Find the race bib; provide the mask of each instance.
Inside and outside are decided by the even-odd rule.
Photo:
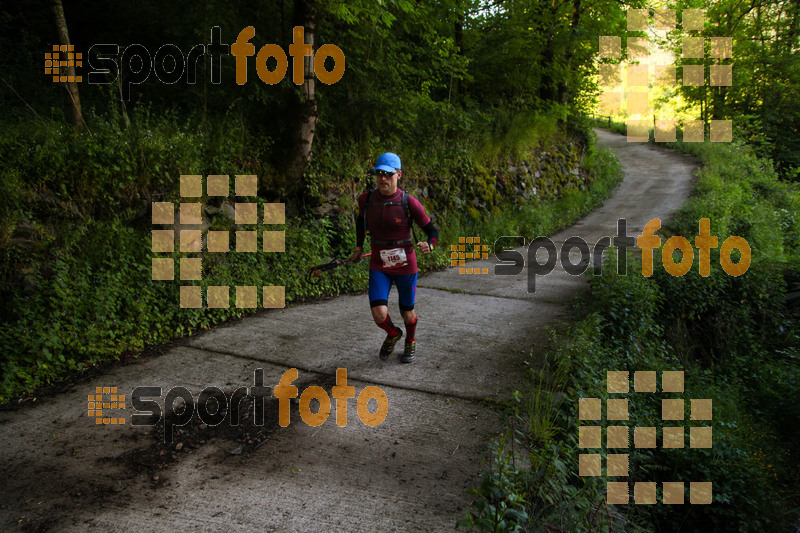
[[[398,268],[408,264],[406,253],[404,248],[395,248],[393,249],[385,249],[380,251],[380,256],[383,262],[383,266],[386,268]]]

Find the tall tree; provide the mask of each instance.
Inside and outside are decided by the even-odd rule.
[[[67,76],[67,81],[60,82],[66,91],[66,100],[67,116],[70,124],[79,129],[85,127],[85,124],[81,112],[81,107],[77,84],[75,81],[75,69],[73,61],[69,61],[69,66],[64,66],[60,67],[60,72],[61,76]],[[60,43],[62,47],[69,47],[71,43],[61,0],[52,0],[52,8],[58,33]],[[66,60],[69,53],[62,50],[60,53],[61,58]]]
[[[316,99],[314,65],[312,55],[306,55],[303,59],[303,81],[300,92],[296,118],[296,124],[293,131],[293,147],[288,170],[288,178],[290,187],[296,188],[301,181],[306,167],[311,157],[311,153],[318,117],[318,108]],[[315,0],[294,0],[294,27],[302,27],[304,31],[304,44],[313,50],[319,17]]]

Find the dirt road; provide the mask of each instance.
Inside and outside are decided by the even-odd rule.
[[[566,318],[572,297],[585,286],[585,278],[569,276],[558,263],[552,274],[536,279],[536,293],[527,293],[527,268],[519,277],[460,276],[453,269],[422,278],[416,295],[419,317],[417,362],[402,366],[397,356],[383,364],[376,355],[384,334],[371,323],[366,295],[346,296],[269,312],[205,332],[159,356],[136,361],[28,408],[0,412],[0,528],[4,530],[147,531],[151,530],[374,531],[440,531],[453,529],[472,498],[465,491],[479,482],[482,454],[499,425],[498,414],[482,400],[505,397],[521,384],[528,352],[547,325]],[[164,446],[157,429],[130,426],[130,393],[136,386],[185,387],[195,396],[210,385],[227,392],[254,384],[254,370],[263,369],[265,386],[276,386],[287,368],[299,368],[298,389],[317,384],[331,394],[337,368],[347,368],[348,382],[358,395],[367,385],[380,387],[388,399],[388,413],[382,424],[371,428],[360,420],[354,399],[349,401],[347,427],[336,426],[335,403],[328,421],[316,428],[303,423],[293,403],[289,427],[278,427],[275,403],[268,403],[266,424],[253,427],[252,416],[236,428],[205,427],[195,423],[176,429],[173,443]],[[650,218],[666,217],[686,200],[695,166],[691,158],[662,148],[626,142],[624,137],[599,131],[601,144],[616,150],[627,174],[614,196],[591,215],[553,237],[558,248],[568,236],[580,235],[592,246],[601,236],[615,236],[617,218],[627,218],[629,235],[636,235]],[[87,415],[87,398],[98,387],[113,387],[128,396],[127,425],[97,426]],[[399,320],[395,291],[390,298],[390,312]],[[489,259],[473,266],[492,266]]]

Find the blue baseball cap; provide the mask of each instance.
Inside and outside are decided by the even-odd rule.
[[[379,156],[376,161],[375,166],[373,170],[383,170],[389,172],[393,172],[401,169],[401,163],[400,159],[395,153],[388,152]]]

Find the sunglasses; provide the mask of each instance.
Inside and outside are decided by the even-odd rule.
[[[396,172],[397,171],[389,172],[382,170],[375,170],[371,173],[375,176],[383,178],[384,177],[392,177]]]

